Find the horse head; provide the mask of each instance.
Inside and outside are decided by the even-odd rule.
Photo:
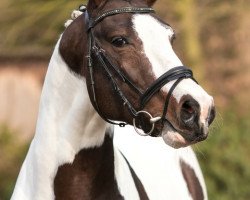
[[[208,128],[215,116],[214,99],[196,82],[190,69],[185,67],[172,48],[172,41],[176,37],[172,27],[157,16],[151,7],[156,0],[90,0],[83,14],[78,18],[65,30],[60,47],[60,52],[72,71],[86,78],[90,99],[95,109],[103,119],[111,123],[121,121],[135,126],[136,130],[141,128],[148,136],[162,136],[165,142],[169,145],[176,148],[183,147],[206,139],[208,135]]]

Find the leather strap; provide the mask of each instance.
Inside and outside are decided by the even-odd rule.
[[[116,9],[108,11],[100,15],[94,19],[90,19],[87,10],[85,12],[85,23],[88,27],[87,34],[88,32],[88,56],[87,54],[89,73],[90,73],[91,89],[93,97],[94,105],[93,105],[96,109],[96,110],[103,119],[109,123],[123,127],[127,124],[123,122],[121,123],[117,123],[110,120],[101,113],[96,99],[95,88],[94,74],[94,70],[92,64],[92,53],[94,53],[102,67],[103,67],[111,81],[114,89],[123,101],[123,105],[126,105],[134,118],[138,115],[136,110],[125,96],[122,91],[119,87],[110,70],[109,69],[111,66],[122,79],[123,81],[129,85],[140,95],[142,94],[142,91],[134,85],[131,80],[121,72],[118,67],[111,62],[107,55],[104,55],[104,51],[99,47],[92,31],[92,28],[98,23],[106,17],[113,15],[124,13],[150,13],[155,11],[151,8],[147,8],[125,7],[124,8]]]
[[[181,78],[192,78],[193,76],[193,74],[191,70],[184,66],[178,66],[180,67],[175,67],[171,69],[158,78],[143,94],[141,97],[141,108],[144,108],[147,102],[151,99],[153,95],[161,89],[164,85],[173,80],[175,80]]]
[[[107,11],[101,14],[97,17],[95,19],[91,19],[89,22],[88,26],[88,30],[92,28],[102,20],[107,17],[110,16],[123,13],[153,13],[155,12],[154,9],[147,7],[138,8],[136,7],[125,7],[123,8],[115,9]]]

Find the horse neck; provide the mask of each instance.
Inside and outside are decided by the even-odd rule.
[[[85,81],[83,77],[77,77],[74,73],[70,71],[68,67],[62,58],[58,50],[60,42],[59,40],[52,55],[41,96],[36,132],[27,156],[21,169],[12,199],[33,199],[35,195],[37,199],[54,199],[53,183],[58,167],[66,163],[72,163],[77,153],[82,149],[97,147],[103,143],[105,135],[106,124],[95,111],[90,102]]]
[[[85,78],[74,74],[68,67],[60,55],[58,48],[60,41],[57,44],[52,57],[45,80],[41,98],[36,134],[39,140],[45,137],[45,135],[57,137],[59,141],[55,142],[64,142],[71,147],[74,152],[78,152],[80,149],[99,146],[103,143],[106,124],[99,116],[94,109],[89,99]],[[63,152],[63,149],[59,150]]]

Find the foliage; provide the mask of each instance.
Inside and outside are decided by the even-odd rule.
[[[218,119],[214,126],[211,135],[207,141],[196,146],[197,154],[201,164],[208,188],[208,192],[210,199],[217,200],[231,200],[229,199],[245,200],[249,199],[250,195],[249,185],[250,181],[250,164],[249,149],[250,139],[249,135],[250,129],[250,123],[249,119],[250,115],[246,118],[235,115],[233,110],[228,110],[223,116],[223,120],[224,124]]]
[[[85,2],[80,0],[71,1],[67,0],[42,1],[22,0],[16,1],[14,0],[2,0],[0,6],[1,13],[0,14],[0,57],[38,57],[47,58],[51,53],[53,49],[52,47],[58,38],[60,33],[64,30],[63,24],[70,16],[72,10],[78,8],[79,5]]]
[[[9,130],[8,127],[4,126],[0,126],[0,180],[0,198],[1,200],[10,199],[10,194],[12,193],[18,172],[20,171],[21,163],[22,163],[24,159],[24,155],[26,154],[28,146],[24,144],[17,140],[17,137],[15,137],[15,132]]]

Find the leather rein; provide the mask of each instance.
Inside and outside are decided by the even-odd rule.
[[[119,68],[119,67],[113,64],[110,58],[106,53],[104,49],[102,49],[95,38],[93,31],[93,28],[106,17],[118,14],[126,13],[139,14],[154,13],[154,10],[152,8],[144,7],[125,7],[104,12],[97,17],[93,19],[90,18],[86,9],[82,10],[85,12],[85,22],[88,28],[87,30],[88,38],[88,48],[87,63],[89,71],[91,88],[92,89],[88,92],[92,92],[93,98],[93,105],[96,110],[101,117],[106,121],[111,124],[118,125],[123,127],[128,124],[124,122],[117,123],[109,119],[100,111],[96,97],[95,86],[94,72],[93,59],[93,55],[101,65],[107,74],[109,78],[114,90],[123,102],[123,105],[127,107],[129,111],[133,118],[133,124],[135,129],[137,133],[144,136],[151,135],[154,129],[156,121],[161,121],[162,124],[166,121],[172,126],[170,122],[166,119],[166,115],[171,95],[175,88],[182,80],[186,78],[190,78],[194,80],[192,71],[188,68],[184,66],[180,66],[172,68],[161,76],[149,87],[144,91],[138,88]],[[143,109],[148,102],[164,85],[173,80],[176,80],[170,89],[167,95],[165,102],[163,111],[162,116],[154,117],[149,113]],[[112,71],[114,71],[120,78],[126,84],[137,93],[140,99],[140,111],[137,111],[124,94],[114,77]],[[152,126],[149,132],[145,133],[141,133],[137,128],[136,123],[136,119],[138,119],[140,115],[144,115],[150,118],[150,122]]]

